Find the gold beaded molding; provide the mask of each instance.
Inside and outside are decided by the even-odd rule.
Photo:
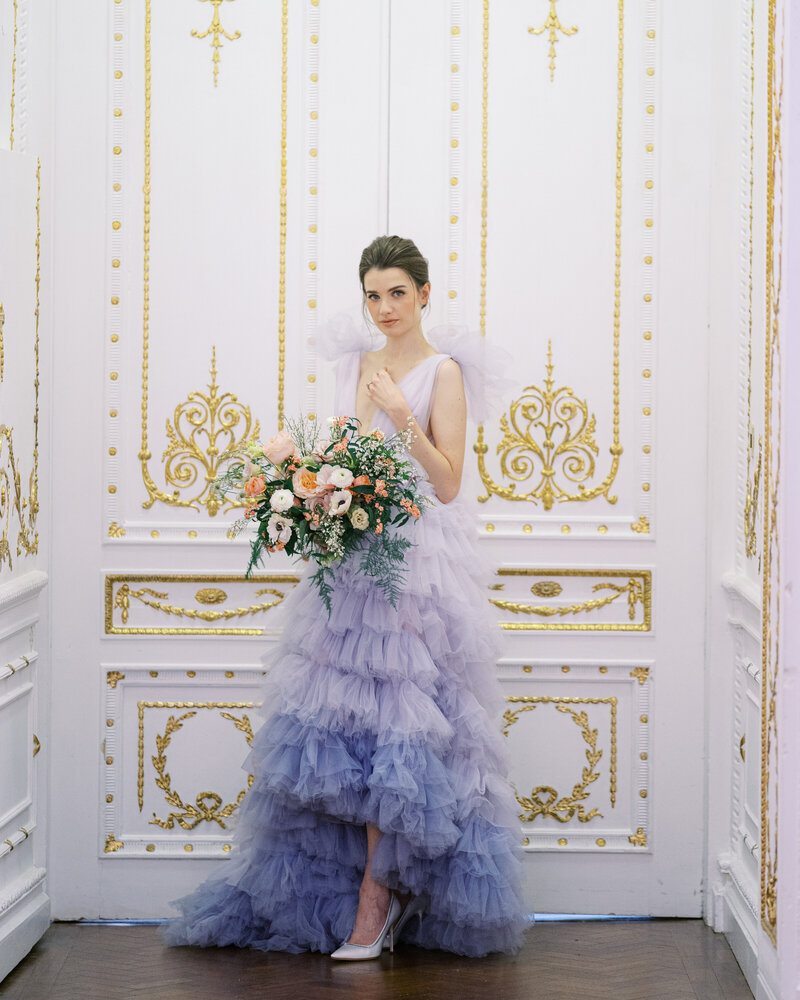
[[[319,0],[307,0],[304,9],[303,30],[306,41],[305,50],[304,102],[306,146],[305,151],[305,217],[306,221],[304,278],[305,282],[305,339],[304,362],[305,377],[304,392],[304,411],[312,421],[315,417],[317,408],[317,357],[315,347],[317,329],[319,274],[319,210],[319,81],[320,21]]]
[[[783,2],[769,0],[767,43],[767,177],[766,222],[766,298],[764,388],[762,587],[761,795],[760,905],[762,926],[773,943],[777,945],[778,923],[778,727],[777,698],[781,625],[780,523],[781,362],[782,346],[780,323],[783,281],[783,153],[781,139],[784,85],[784,40],[786,11]]]

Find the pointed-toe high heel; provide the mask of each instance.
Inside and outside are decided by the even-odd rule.
[[[344,942],[338,949],[331,953],[331,959],[357,961],[378,958],[383,948],[384,940],[388,938],[390,951],[393,951],[395,928],[403,913],[399,900],[392,894],[385,924],[374,942],[368,945],[361,945],[353,944],[348,941]]]
[[[417,896],[410,899],[404,908],[392,930],[392,942],[389,941],[389,935],[384,939],[383,948],[385,949],[393,946],[394,941],[398,939],[401,932],[407,923],[415,916],[419,918],[420,924],[422,919],[424,911],[424,901],[422,897]]]

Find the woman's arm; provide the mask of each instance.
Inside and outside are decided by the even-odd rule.
[[[463,381],[459,365],[449,358],[439,366],[430,419],[430,428],[435,444],[430,441],[413,416],[402,392],[384,368],[371,377],[370,397],[390,418],[398,431],[409,429],[416,436],[408,451],[425,470],[439,500],[446,504],[455,498],[460,488],[463,468],[466,433],[466,402]]]

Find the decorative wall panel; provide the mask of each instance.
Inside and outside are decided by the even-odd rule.
[[[0,378],[4,386],[0,405],[0,571],[20,569],[19,563],[38,552],[39,540],[37,525],[39,510],[39,388],[40,198],[40,163],[26,156],[0,153],[0,228],[4,234],[0,250]]]
[[[653,668],[651,663],[528,661],[505,658],[500,663],[500,675],[506,702],[503,731],[509,741],[512,779],[519,808],[524,847],[531,849],[555,849],[561,851],[639,851],[652,849],[649,815]]]
[[[652,628],[652,571],[639,569],[542,569],[511,567],[501,567],[496,572],[496,578],[503,581],[492,583],[489,603],[499,610],[504,620],[499,621],[500,628],[509,631],[541,630],[556,631],[650,632]],[[507,620],[513,614],[515,621]]]
[[[256,719],[263,670],[248,663],[216,667],[205,665],[186,670],[171,664],[149,667],[125,664],[104,668],[103,810],[100,849],[101,856],[159,858],[224,857],[231,851],[230,824],[252,780],[240,769],[260,720]]]
[[[105,577],[104,600],[105,631],[106,635],[202,635],[261,636],[272,627],[267,613],[281,605],[300,578],[293,574],[252,574],[249,579],[241,575],[208,574],[112,574]]]
[[[293,412],[298,405],[294,378],[290,402],[286,400],[287,363],[293,375],[298,360],[287,361],[287,303],[290,290],[287,216],[290,188],[299,195],[301,174],[290,172],[289,92],[299,80],[299,30],[291,43],[289,3],[214,8],[208,28],[199,28],[189,9],[123,0],[112,8],[110,50],[112,107],[110,162],[106,401],[106,529],[108,539],[224,539],[229,519],[209,488],[226,450],[264,431],[269,436],[281,424],[288,404]],[[171,70],[176,59],[184,61],[185,72],[174,78]],[[246,113],[257,93],[259,114]],[[295,69],[290,69],[290,44],[294,45]]]
[[[643,539],[652,533],[654,359],[656,302],[655,215],[657,172],[656,3],[616,4],[613,18],[604,6],[585,9],[579,31],[565,30],[554,3],[544,23],[530,27],[518,4],[493,5],[483,2],[481,111],[474,87],[470,108],[473,155],[472,193],[470,245],[480,248],[479,280],[464,306],[465,314],[479,314],[482,333],[515,350],[506,331],[525,326],[528,350],[518,354],[520,388],[507,400],[500,420],[480,429],[475,446],[487,526],[503,535],[570,533],[574,536]],[[547,156],[520,156],[520,133],[535,129],[535,150],[547,150]],[[568,36],[571,56],[555,74],[555,45]],[[489,231],[530,233],[525,240],[490,239]],[[532,51],[543,46],[535,33],[548,32],[549,59]],[[581,85],[593,80],[593,100],[587,100]],[[508,115],[506,94],[515,95],[516,112]],[[459,214],[451,205],[453,225]]]

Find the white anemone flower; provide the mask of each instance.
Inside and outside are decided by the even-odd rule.
[[[268,520],[267,525],[267,533],[271,541],[276,542],[287,543],[291,536],[293,528],[291,520],[278,513],[273,513]]]
[[[330,503],[329,512],[334,515],[342,515],[346,513],[350,507],[352,500],[352,496],[350,492],[346,490],[334,490],[330,495]]]

